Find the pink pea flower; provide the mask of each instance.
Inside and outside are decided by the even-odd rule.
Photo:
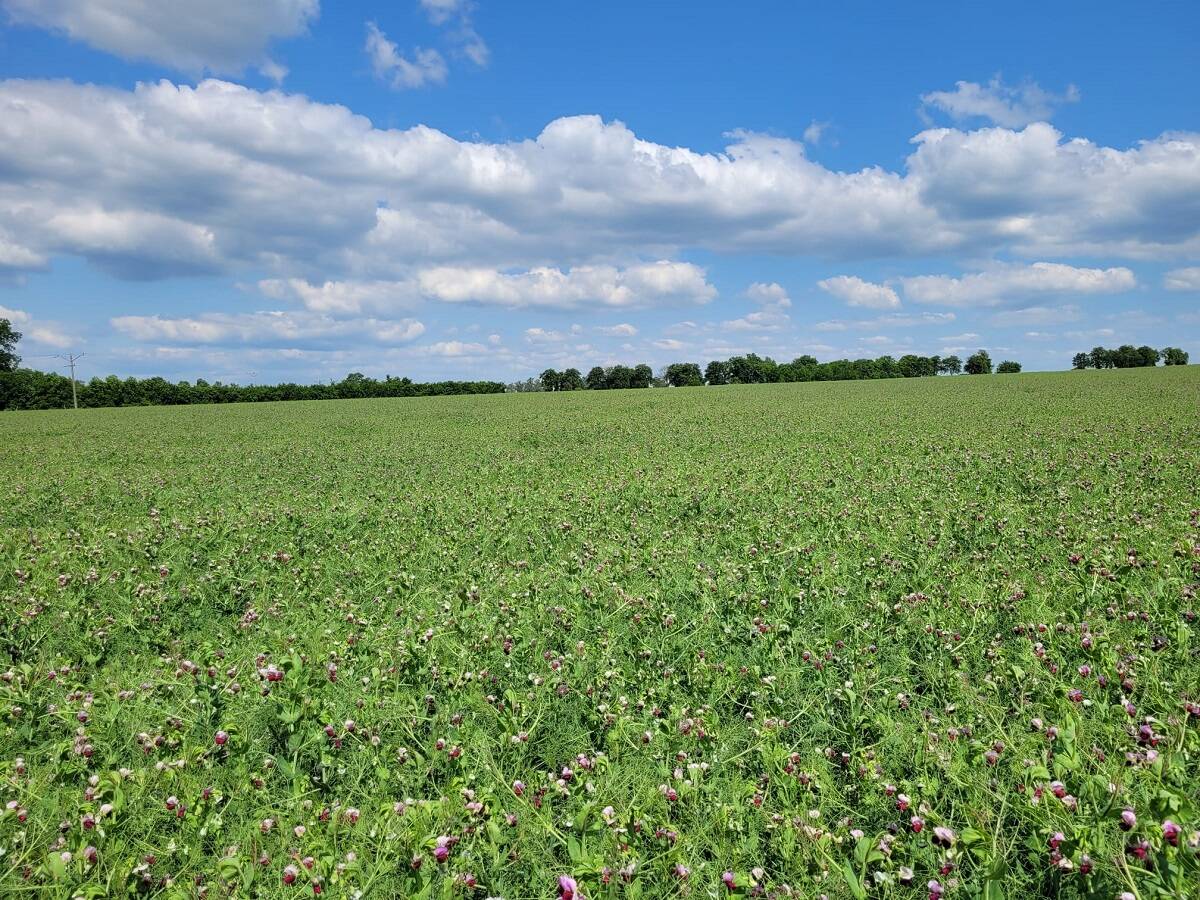
[[[1172,846],[1178,847],[1181,830],[1180,826],[1176,823],[1168,819],[1162,823],[1161,829],[1164,840]]]
[[[435,858],[438,863],[445,863],[449,857],[449,847],[453,839],[449,836],[443,835],[437,838],[434,853]]]

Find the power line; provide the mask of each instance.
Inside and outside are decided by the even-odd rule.
[[[74,408],[78,409],[75,372],[75,367],[78,360],[84,358],[85,354],[67,354],[65,355],[54,355],[58,358],[66,360],[70,369],[73,404]]]

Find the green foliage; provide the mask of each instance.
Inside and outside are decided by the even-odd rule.
[[[597,366],[590,370],[585,380],[581,376],[578,381],[579,386],[592,390],[624,389],[633,388],[649,388],[653,381],[653,372],[649,365],[643,363],[633,367],[618,365],[606,369]],[[567,371],[579,376],[578,370],[570,369]]]
[[[713,360],[708,363],[704,375],[706,383],[709,385],[718,386],[730,384],[730,374],[728,362]]]
[[[5,415],[0,453],[0,897],[311,897],[316,883],[325,897],[555,897],[563,875],[587,898],[747,897],[924,898],[933,879],[953,898],[1193,896],[1200,879],[1200,667],[1196,666],[1200,536],[1194,486],[1200,463],[1200,370],[1181,366],[1159,371],[1023,375],[1021,379],[911,379],[548,396],[542,393],[399,400],[54,411]]]
[[[1127,343],[1113,350],[1098,346],[1087,353],[1077,353],[1073,358],[1073,369],[1093,368],[1100,369],[1149,367],[1156,366],[1161,359],[1165,365],[1187,365],[1188,353],[1178,348],[1168,347],[1160,351],[1147,345],[1136,347]]]
[[[1020,373],[1022,369],[1021,363],[1008,360],[1004,360],[999,363],[996,370],[997,374],[1011,374]]]
[[[0,317],[0,373],[8,373],[17,369],[22,359],[16,353],[16,347],[23,335],[14,329],[10,320]]]
[[[172,383],[160,377],[141,379],[110,376],[78,384],[78,403],[85,408],[261,402],[363,398],[385,398],[500,393],[506,389],[503,384],[492,381],[416,383],[407,378],[387,377],[381,381],[354,372],[338,383],[309,385],[290,384],[262,385],[210,384],[201,378],[193,384],[185,381]],[[0,410],[41,410],[67,408],[72,405],[71,381],[67,376],[27,369],[17,369],[10,372],[0,371]]]
[[[664,377],[668,385],[675,387],[699,386],[704,384],[704,377],[698,364],[692,363],[675,363],[665,368]]]
[[[960,359],[957,355],[949,355],[940,359],[938,365],[939,374],[946,374],[955,375],[962,373],[962,363]]]
[[[967,358],[964,368],[965,372],[971,375],[992,374],[992,362],[989,354],[985,350],[981,349]]]

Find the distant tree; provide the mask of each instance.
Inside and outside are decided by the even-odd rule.
[[[938,370],[938,359],[934,357],[927,357],[910,354],[906,354],[898,360],[897,365],[902,377],[920,377],[936,375]]]
[[[1100,346],[1093,348],[1089,355],[1091,360],[1092,367],[1098,369],[1109,369],[1115,367],[1114,352]]]
[[[632,387],[633,375],[633,369],[623,365],[616,365],[607,369],[605,373],[606,386],[611,389],[622,389]]]
[[[959,357],[955,355],[951,355],[941,358],[938,368],[940,373],[945,374],[959,374],[962,370],[962,363]]]
[[[756,354],[752,353],[745,356],[735,356],[728,361],[728,375],[730,383],[746,384],[771,383],[778,380],[778,364],[769,357],[760,357]]]
[[[607,386],[605,370],[599,366],[595,366],[589,372],[586,378],[585,384],[587,389],[596,390],[605,389]]]
[[[981,349],[969,357],[965,364],[965,370],[967,374],[975,375],[992,373],[992,363],[989,355],[985,350]]]
[[[698,363],[675,363],[667,366],[663,376],[667,384],[674,387],[699,386],[705,382]]]
[[[1019,362],[1004,360],[999,363],[996,370],[997,374],[1012,374],[1019,373],[1022,367]]]
[[[879,378],[888,378],[901,377],[901,370],[895,359],[889,355],[883,355],[874,361],[874,377]]]
[[[1119,346],[1116,350],[1110,351],[1113,364],[1116,368],[1130,368],[1139,366],[1141,359],[1136,347],[1130,344],[1125,344]]]
[[[560,374],[552,368],[548,368],[541,373],[539,379],[543,386],[543,391],[556,391],[560,389]]]
[[[1091,364],[1091,358],[1088,353],[1080,352],[1075,354],[1072,360],[1072,365],[1073,369],[1080,370],[1087,369]]]
[[[10,321],[5,318],[0,318],[0,372],[11,372],[17,369],[22,359],[16,353],[16,346],[22,337],[21,333],[14,330]]]
[[[1189,360],[1189,354],[1181,349],[1174,347],[1167,347],[1160,352],[1165,366],[1172,366],[1187,365]]]
[[[572,367],[561,373],[559,380],[559,390],[572,391],[580,390],[584,389],[584,380],[582,375],[578,369]]]
[[[708,385],[726,385],[730,383],[729,363],[713,359],[706,367],[704,374],[704,379]]]
[[[1160,357],[1159,351],[1147,345],[1137,348],[1137,352],[1141,366],[1156,366]]]
[[[649,388],[653,380],[653,371],[649,365],[642,363],[633,368],[629,386],[635,388]]]

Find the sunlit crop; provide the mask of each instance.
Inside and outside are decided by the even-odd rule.
[[[0,417],[0,671],[0,893],[4,896],[383,896],[561,898],[696,896],[962,898],[1195,896],[1200,884],[1200,663],[1195,621],[1200,570],[1200,369],[1188,368],[869,382],[6,414]]]

